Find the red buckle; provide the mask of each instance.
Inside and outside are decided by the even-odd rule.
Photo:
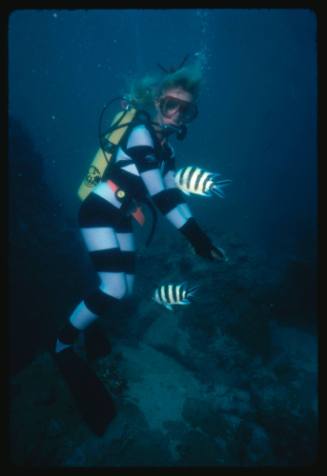
[[[145,221],[145,217],[142,211],[141,207],[136,208],[132,213],[132,214],[135,220],[142,226],[144,225]]]

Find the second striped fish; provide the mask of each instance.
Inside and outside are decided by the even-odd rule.
[[[186,283],[180,284],[168,284],[162,285],[155,289],[153,297],[154,301],[172,311],[173,309],[172,305],[187,305],[191,304],[193,296],[199,288],[200,286],[188,287]]]

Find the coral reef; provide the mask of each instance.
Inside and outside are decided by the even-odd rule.
[[[18,120],[10,117],[9,126],[9,289],[10,372],[15,373],[47,346],[66,316],[69,309],[75,305],[87,284],[86,277],[94,275],[87,272],[89,264],[86,259],[76,225],[66,218],[60,201],[51,194],[44,177],[44,157],[36,150],[26,130]]]

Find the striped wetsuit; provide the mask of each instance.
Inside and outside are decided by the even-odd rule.
[[[100,287],[84,299],[74,311],[69,320],[72,325],[79,330],[84,330],[100,315],[106,313],[113,303],[131,295],[133,288],[135,265],[135,249],[132,228],[132,216],[123,211],[122,204],[117,198],[114,191],[108,184],[109,179],[138,201],[145,197],[149,197],[160,211],[175,228],[180,229],[192,216],[181,191],[177,188],[174,177],[175,162],[173,148],[166,142],[164,146],[160,146],[153,130],[145,124],[139,124],[133,128],[120,144],[113,163],[110,167],[109,172],[84,201],[81,206],[79,214],[79,224],[83,238],[100,281]]]

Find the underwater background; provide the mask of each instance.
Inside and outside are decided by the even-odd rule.
[[[10,384],[10,436],[11,460],[19,466],[310,466],[316,461],[318,446],[317,220],[317,21],[313,11],[304,9],[58,10],[14,10],[8,19],[9,215],[9,294],[8,345]],[[208,263],[192,255],[183,238],[161,217],[152,245],[145,249],[143,232],[136,228],[139,251],[134,300],[103,323],[113,346],[113,354],[96,365],[97,372],[116,397],[120,414],[100,441],[84,426],[51,360],[49,349],[56,333],[96,279],[77,229],[78,199],[77,190],[98,147],[98,120],[102,107],[110,98],[126,93],[129,79],[158,71],[158,63],[166,67],[178,65],[187,53],[201,58],[204,70],[198,117],[190,126],[184,142],[173,140],[178,166],[197,165],[233,180],[225,192],[225,199],[190,196],[187,200],[197,220],[217,245],[223,246],[230,260],[226,263]],[[200,301],[172,313],[150,300],[154,288],[164,282],[186,281],[201,285]]]

